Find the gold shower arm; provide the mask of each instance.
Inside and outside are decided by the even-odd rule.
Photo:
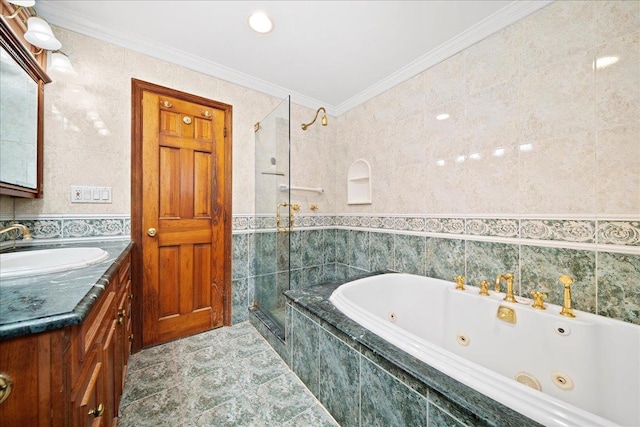
[[[318,117],[319,112],[322,110],[324,113],[321,120],[323,126],[327,126],[328,122],[325,108],[324,107],[320,107],[316,112],[315,116],[312,122],[305,124],[303,123],[301,126],[302,130],[306,130],[307,128],[308,127],[314,124]]]

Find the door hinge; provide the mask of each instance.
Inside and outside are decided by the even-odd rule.
[[[223,222],[226,222],[227,220],[227,216],[226,211],[223,211]]]
[[[223,131],[223,136],[226,137],[227,137],[227,128],[225,127]]]

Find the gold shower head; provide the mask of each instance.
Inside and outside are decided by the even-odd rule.
[[[313,125],[317,119],[319,112],[322,110],[324,113],[321,119],[322,126],[327,126],[328,122],[326,111],[324,107],[320,107],[316,112],[315,116],[312,122],[305,124],[303,123],[301,126],[302,130],[306,130],[309,126]]]

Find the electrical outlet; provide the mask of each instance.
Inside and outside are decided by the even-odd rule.
[[[104,203],[108,204],[112,203],[112,187],[72,186],[71,187],[71,203]]]

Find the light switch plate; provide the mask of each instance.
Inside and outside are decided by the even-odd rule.
[[[71,186],[71,203],[103,203],[101,204],[112,203],[112,187],[77,186]]]

